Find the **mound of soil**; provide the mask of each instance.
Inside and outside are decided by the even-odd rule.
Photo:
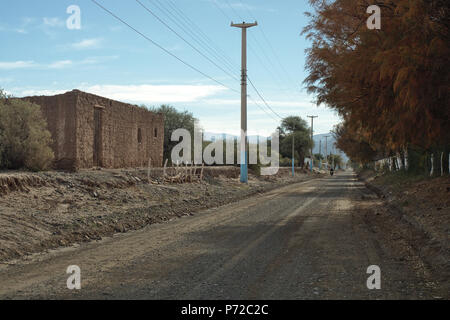
[[[429,268],[442,283],[443,287],[450,293],[450,177],[427,178],[407,177],[392,175],[377,175],[373,172],[366,171],[359,175],[369,188],[377,193],[383,201],[377,207],[373,208],[370,218],[370,222],[386,230],[391,230],[392,240],[415,252],[426,263]]]
[[[30,173],[0,173],[0,252],[0,262],[4,263],[11,259],[57,247],[70,245],[81,242],[96,240],[118,233],[139,229],[149,224],[162,222],[188,215],[192,215],[199,210],[219,206],[287,184],[321,176],[298,172],[295,178],[290,177],[289,170],[281,169],[278,175],[269,177],[258,177],[251,175],[249,184],[244,185],[239,182],[239,172],[237,168],[217,168],[205,169],[205,180],[199,183],[179,184],[160,184],[157,177],[161,174],[161,169],[152,169],[151,175],[152,179],[148,182],[148,171],[144,169],[116,170],[86,170],[75,173],[56,172]]]

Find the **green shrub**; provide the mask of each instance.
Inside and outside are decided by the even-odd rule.
[[[8,97],[0,89],[0,168],[7,169],[14,169],[27,168],[35,171],[48,169],[54,159],[54,155],[50,145],[52,141],[50,132],[47,129],[47,124],[38,105],[19,99]]]

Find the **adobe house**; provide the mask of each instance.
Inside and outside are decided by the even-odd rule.
[[[63,94],[52,96],[36,96],[22,98],[41,106],[42,112],[48,123],[48,128],[52,135],[53,141],[52,147],[55,154],[54,169],[75,170],[83,168],[101,167],[106,168],[121,168],[147,166],[150,157],[153,166],[162,166],[163,156],[164,124],[164,116],[150,111],[144,108],[112,100],[77,90],[74,90]]]

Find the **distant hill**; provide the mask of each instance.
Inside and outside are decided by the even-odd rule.
[[[341,155],[344,161],[345,162],[349,160],[349,159],[345,153],[335,147],[336,140],[335,140],[334,136],[330,133],[327,134],[322,134],[314,135],[313,138],[315,145],[313,149],[313,154],[319,153],[320,145],[320,140],[321,142],[321,152],[324,156],[325,154],[325,149],[326,151],[325,144],[325,143],[327,139],[327,150],[328,154],[333,153]],[[325,136],[329,137],[326,139]]]
[[[219,133],[204,132],[204,140],[206,141],[225,140],[231,140],[241,138],[239,137],[234,135]],[[251,143],[257,143],[259,138],[260,139],[267,139],[267,137],[254,135],[252,136],[248,136],[248,141]]]

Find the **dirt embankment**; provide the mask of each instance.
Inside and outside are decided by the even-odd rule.
[[[412,257],[415,255],[422,260],[446,289],[450,293],[450,177],[428,178],[422,178],[399,174],[378,175],[371,171],[364,171],[359,174],[360,179],[364,181],[369,189],[377,193],[381,200],[378,205],[372,208],[366,216],[370,223],[376,228],[382,228],[390,231],[391,240],[408,251],[408,256]]]
[[[205,168],[204,181],[198,183],[180,184],[162,184],[158,182],[161,173],[159,169],[152,170],[150,184],[148,181],[147,170],[91,170],[74,173],[56,172],[30,173],[16,172],[0,173],[0,262],[4,263],[9,260],[53,248],[94,240],[117,233],[139,229],[149,224],[158,223],[193,214],[198,210],[219,206],[284,185],[321,176],[298,171],[295,178],[290,177],[289,170],[281,170],[277,176],[259,177],[251,175],[249,185],[239,183],[239,168]]]

